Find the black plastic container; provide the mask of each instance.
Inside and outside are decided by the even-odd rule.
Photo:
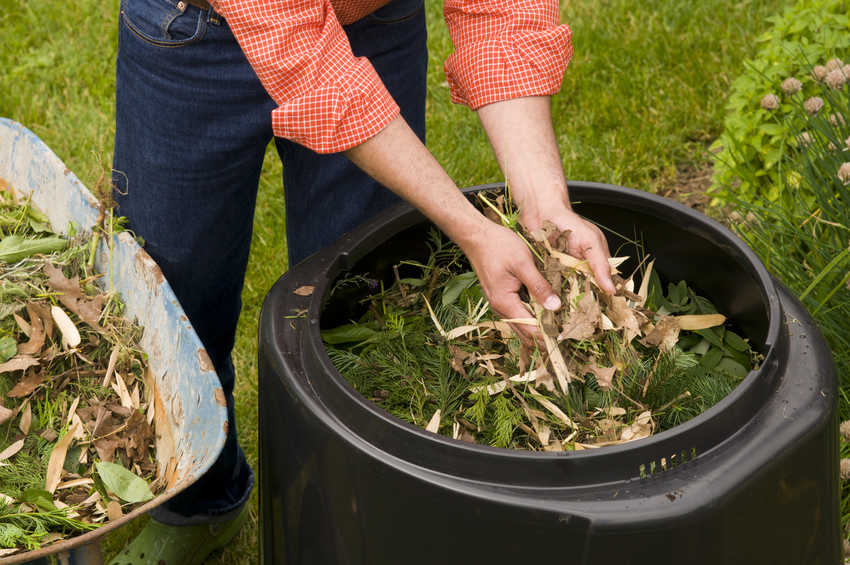
[[[841,557],[838,497],[837,381],[830,353],[806,310],[768,274],[754,254],[723,226],[677,203],[644,192],[607,185],[573,182],[569,186],[576,211],[627,237],[640,236],[663,279],[684,280],[715,303],[765,357],[763,364],[716,406],[685,424],[643,440],[589,452],[537,453],[494,448],[451,440],[412,426],[384,412],[354,391],[329,362],[319,332],[324,312],[326,324],[341,322],[352,304],[328,296],[334,280],[347,270],[389,277],[392,264],[423,252],[422,235],[430,224],[408,206],[391,210],[285,274],[268,294],[260,321],[260,468],[263,563],[350,565],[519,564],[840,564]],[[617,236],[609,235],[610,249],[629,255]],[[293,292],[304,284],[316,287],[308,297]]]

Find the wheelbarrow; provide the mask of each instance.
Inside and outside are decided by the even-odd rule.
[[[171,498],[189,486],[214,463],[225,442],[227,421],[225,398],[211,361],[159,267],[127,232],[114,234],[111,251],[104,238],[100,241],[95,260],[96,269],[112,274],[99,280],[103,285],[112,284],[124,302],[126,316],[145,327],[140,346],[147,352],[155,405],[157,474],[168,485],[161,494],[117,520],[107,522],[97,529],[38,549],[0,558],[0,563],[7,564],[30,562],[47,563],[50,555],[60,564],[95,565],[101,563],[100,542],[102,537]],[[31,196],[33,205],[47,215],[54,230],[62,234],[72,225],[78,230],[89,231],[96,225],[101,205],[80,181],[38,137],[19,123],[0,117],[0,180],[22,196]]]

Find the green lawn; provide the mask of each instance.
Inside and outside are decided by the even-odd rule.
[[[743,60],[754,53],[754,37],[767,27],[765,18],[788,3],[763,0],[706,0],[687,2],[680,0],[568,0],[562,3],[563,20],[572,26],[575,54],[554,104],[555,125],[568,178],[616,183],[664,193],[676,187],[687,193],[686,181],[708,165],[706,146],[720,134],[727,87],[740,71]],[[106,187],[112,151],[114,67],[118,1],[81,0],[70,3],[41,0],[0,0],[0,116],[19,120],[45,141],[90,188]],[[234,355],[238,375],[237,406],[240,438],[251,463],[257,465],[257,395],[256,324],[264,294],[286,268],[283,203],[279,164],[271,147],[261,181],[251,258],[243,296],[244,305]],[[478,121],[467,109],[451,105],[441,63],[452,48],[441,17],[441,3],[428,0],[430,59],[428,111],[428,145],[459,186],[498,181],[501,177]],[[257,562],[258,525],[255,512],[235,543],[209,563],[233,564]],[[114,535],[104,552],[111,555],[129,532]]]

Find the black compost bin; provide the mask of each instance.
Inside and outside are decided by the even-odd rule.
[[[328,297],[335,278],[346,272],[365,272],[389,278],[393,263],[422,254],[423,235],[430,224],[408,206],[392,209],[291,270],[278,281],[265,300],[260,323],[260,469],[263,563],[300,565],[569,564],[839,564],[841,556],[838,496],[837,382],[830,354],[810,316],[785,288],[772,279],[753,253],[723,226],[675,202],[643,192],[609,185],[570,183],[576,211],[627,237],[641,237],[663,279],[685,280],[715,303],[764,356],[764,363],[719,404],[683,425],[640,441],[593,451],[538,453],[492,448],[437,436],[393,417],[355,392],[335,369],[324,351],[319,327],[345,321],[354,301]],[[629,255],[616,236],[608,235],[611,249]],[[304,284],[316,287],[310,296],[293,292]]]

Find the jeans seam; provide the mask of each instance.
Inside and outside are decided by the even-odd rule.
[[[122,8],[120,15],[122,23],[138,38],[152,46],[164,48],[177,48],[193,44],[199,42],[205,34],[206,30],[206,19],[202,17],[200,19],[194,35],[190,38],[185,40],[172,41],[163,41],[155,40],[147,35],[137,28],[126,15]]]

